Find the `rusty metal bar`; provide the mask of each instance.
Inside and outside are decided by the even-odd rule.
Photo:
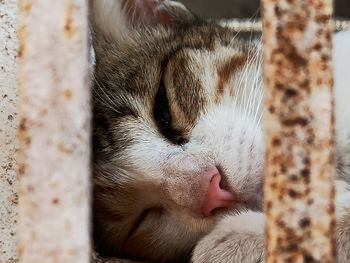
[[[20,142],[19,177],[20,181],[19,200],[19,243],[20,262],[25,263],[41,262],[50,263],[87,263],[90,259],[89,224],[90,126],[90,115],[88,75],[88,37],[87,0],[21,0],[19,7],[20,20],[18,34],[20,42],[19,49],[20,70],[19,77],[20,111],[20,125],[19,130]]]
[[[235,30],[242,32],[261,32],[262,30],[262,22],[260,19],[256,20],[246,19],[232,19],[226,20],[228,19],[224,19],[219,22],[223,25],[227,26]],[[332,25],[333,31],[338,31],[349,30],[350,28],[350,21],[348,20],[341,20],[339,19],[334,21]]]
[[[334,124],[332,90],[333,83],[331,57],[332,29],[332,0],[262,0],[264,38],[264,71],[266,91],[265,111],[267,146],[265,176],[265,201],[267,244],[267,262],[335,262],[335,253],[334,184],[335,165],[334,156]]]

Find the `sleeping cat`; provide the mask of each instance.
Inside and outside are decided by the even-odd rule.
[[[91,0],[92,7],[91,18],[92,38],[96,59],[93,90],[94,116],[93,148],[94,156],[94,199],[93,216],[95,249],[102,255],[138,259],[153,262],[180,262],[191,261],[196,263],[255,262],[263,261],[264,247],[262,203],[264,140],[262,125],[262,99],[261,54],[259,41],[248,40],[233,30],[198,18],[179,3],[171,1],[143,0]],[[347,72],[350,56],[350,37],[338,36],[339,44],[335,43],[335,58],[337,138],[337,223],[338,261],[343,262],[350,258],[350,194],[347,183],[350,178],[350,108],[347,104],[350,97],[350,76]]]

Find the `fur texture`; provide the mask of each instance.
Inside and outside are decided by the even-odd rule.
[[[264,142],[261,119],[262,115],[261,105],[263,94],[261,74],[261,55],[259,42],[242,38],[237,32],[214,23],[200,20],[179,3],[168,1],[144,0],[91,0],[92,8],[91,19],[92,37],[96,60],[94,79],[94,233],[95,247],[102,255],[134,258],[156,262],[183,262],[192,258],[192,262],[262,262],[264,250],[262,199]],[[336,71],[337,164],[339,178],[349,182],[350,164],[350,108],[346,105],[350,92],[347,86],[350,82],[349,75],[341,72],[346,69],[344,54],[350,58],[349,49],[340,41],[349,41],[350,37],[340,37],[335,49],[348,54],[335,53]],[[200,184],[202,175],[214,168],[219,170],[222,177],[220,187],[234,194],[235,200],[229,209],[216,209],[209,217],[198,213],[207,193],[207,188]],[[339,181],[337,204],[339,261],[350,258],[350,232],[349,193],[345,182]]]

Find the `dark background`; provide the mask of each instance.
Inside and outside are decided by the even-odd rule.
[[[202,16],[210,18],[244,18],[259,17],[260,15],[259,4],[260,6],[260,0],[177,0],[183,3],[190,9],[195,13]],[[350,0],[335,0],[335,16],[339,18],[350,18]]]

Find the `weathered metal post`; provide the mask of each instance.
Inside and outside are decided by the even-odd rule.
[[[16,0],[7,0],[5,1],[0,1],[0,262],[13,263],[17,262],[17,235],[16,231],[17,227],[17,205],[18,201],[17,188],[17,161],[16,154],[18,147],[18,142],[16,134],[18,125],[17,104],[18,100],[17,95],[16,83],[17,73],[17,63],[16,56],[17,52],[16,25],[16,15],[17,5]]]
[[[333,80],[332,75],[331,54],[332,33],[331,28],[332,0],[262,0],[263,9],[264,47],[264,70],[266,91],[265,108],[267,147],[265,177],[265,209],[267,217],[266,231],[267,235],[267,262],[334,262],[335,256],[334,234],[335,230],[334,207],[334,188],[333,184],[335,171],[334,146],[334,125],[332,91]]]
[[[19,81],[20,105],[20,149],[19,172],[20,181],[19,200],[19,240],[20,262],[25,263],[37,262],[86,263],[90,261],[89,222],[90,127],[90,115],[88,73],[88,37],[87,0],[20,0],[20,20],[18,32],[20,42],[19,51],[20,66]]]

